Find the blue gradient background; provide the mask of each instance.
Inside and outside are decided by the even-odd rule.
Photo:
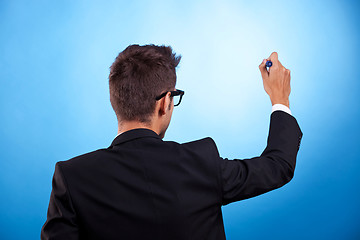
[[[100,148],[107,148],[117,133],[117,123],[109,102],[108,81],[109,67],[119,52],[131,43],[145,44],[150,43],[171,45],[183,58],[178,71],[178,88],[186,90],[186,94],[180,107],[176,108],[166,139],[183,142],[211,136],[217,143],[221,156],[231,158],[246,158],[259,155],[265,147],[268,129],[271,104],[263,89],[258,64],[273,51],[278,51],[280,59],[292,74],[291,108],[301,127],[304,134],[294,179],[285,187],[255,198],[224,206],[223,211],[227,239],[360,239],[360,209],[359,104],[360,76],[359,71],[360,3],[353,1],[106,1],[2,1],[0,3],[0,107],[1,113],[0,126],[0,239],[39,239],[41,227],[45,221],[55,163]]]

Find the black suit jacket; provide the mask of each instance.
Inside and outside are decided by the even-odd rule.
[[[261,156],[244,160],[231,160],[220,158],[214,140],[208,138],[183,144],[163,140],[153,131],[146,129],[137,129],[126,132],[116,137],[109,148],[95,151],[56,164],[47,218],[41,232],[41,239],[131,239],[182,240],[189,239],[200,240],[225,239],[221,206],[236,201],[252,197],[280,187],[292,179],[297,155],[302,134],[295,118],[283,111],[272,112],[267,146]]]

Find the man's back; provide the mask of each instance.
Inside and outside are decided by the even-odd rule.
[[[156,133],[147,129],[138,129],[127,131],[116,138],[108,149],[102,149],[76,157],[68,161],[57,163],[54,174],[53,189],[49,206],[48,219],[43,228],[42,237],[46,239],[106,239],[225,239],[221,209],[222,205],[261,194],[284,185],[292,178],[300,139],[302,134],[295,119],[287,113],[277,111],[272,114],[267,148],[260,157],[244,160],[229,160],[220,158],[215,143],[209,138],[183,144],[162,141]],[[288,139],[285,144],[282,139]]]
[[[219,177],[218,156],[217,149],[210,138],[182,145],[174,142],[165,142],[155,133],[150,130],[142,129],[137,129],[125,133],[117,137],[108,149],[103,149],[77,157],[71,160],[57,164],[55,175],[61,176],[72,205],[76,219],[73,224],[78,225],[80,239],[143,239],[145,235],[150,239],[225,239],[221,211],[221,197]]]

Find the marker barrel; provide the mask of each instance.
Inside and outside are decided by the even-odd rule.
[[[268,60],[266,63],[266,67],[269,67],[269,69],[272,65],[272,61]]]

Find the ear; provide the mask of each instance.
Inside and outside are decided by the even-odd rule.
[[[171,108],[171,106],[169,109],[169,107],[171,103],[171,94],[172,93],[168,92],[165,97],[162,98],[159,103],[160,104],[159,111],[159,115],[162,116],[166,114]]]

